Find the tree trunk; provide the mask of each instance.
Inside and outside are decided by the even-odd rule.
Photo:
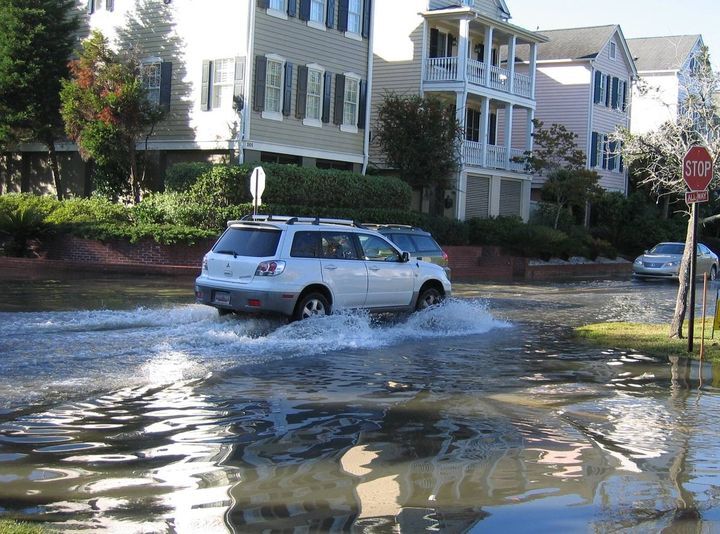
[[[140,187],[138,175],[137,162],[137,155],[135,145],[133,141],[129,145],[130,173],[130,179],[133,198],[134,204],[140,204]]]
[[[64,197],[64,193],[62,185],[54,138],[49,134],[46,139],[46,144],[48,148],[48,153],[53,180],[56,190],[57,200],[62,201]]]
[[[687,299],[689,288],[690,263],[692,255],[693,229],[692,218],[689,219],[686,237],[686,243],[679,271],[679,284],[674,313],[670,329],[670,338],[683,339],[682,329],[687,309]]]

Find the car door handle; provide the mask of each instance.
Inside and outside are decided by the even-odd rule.
[[[327,270],[335,270],[338,268],[334,265],[326,265],[324,268]]]

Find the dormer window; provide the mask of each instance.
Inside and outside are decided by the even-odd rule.
[[[612,42],[611,41],[609,51],[609,55],[610,59],[615,59],[616,57],[616,43]]]

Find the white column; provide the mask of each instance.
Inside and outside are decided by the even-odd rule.
[[[506,103],[505,108],[505,118],[504,141],[505,150],[504,165],[505,170],[510,168],[510,155],[512,135],[513,113],[514,105],[511,103]]]
[[[455,201],[455,210],[456,218],[460,220],[465,220],[466,197],[467,185],[467,173],[463,170],[458,173],[456,194]]]
[[[484,50],[483,61],[485,65],[485,76],[484,85],[489,87],[490,83],[490,74],[491,54],[492,48],[493,28],[489,26],[485,28],[484,43]]]
[[[490,101],[489,97],[483,96],[485,97],[481,97],[481,114],[480,135],[480,139],[482,151],[481,164],[482,168],[486,166],[487,156],[488,132],[489,124],[489,114],[490,116],[489,107]]]
[[[457,58],[458,64],[458,74],[460,81],[467,81],[467,62],[469,42],[469,27],[470,21],[467,19],[461,19],[459,22],[458,49],[458,54]]]
[[[509,83],[508,87],[509,93],[514,94],[514,82],[515,64],[515,60],[516,36],[512,35],[508,41],[508,57]]]
[[[532,43],[530,46],[529,71],[528,73],[530,77],[530,98],[535,99],[535,84],[536,76],[537,54],[537,43]]]

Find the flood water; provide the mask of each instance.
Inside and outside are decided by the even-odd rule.
[[[438,307],[407,317],[370,317],[361,313],[347,313],[290,324],[268,319],[219,317],[213,309],[192,304],[192,280],[126,277],[0,282],[0,517],[37,521],[59,531],[186,532],[558,532],[710,532],[720,530],[719,369],[679,359],[670,362],[612,347],[585,347],[570,338],[571,326],[603,320],[666,321],[672,316],[676,285],[619,280],[528,285],[456,284],[457,297]]]

